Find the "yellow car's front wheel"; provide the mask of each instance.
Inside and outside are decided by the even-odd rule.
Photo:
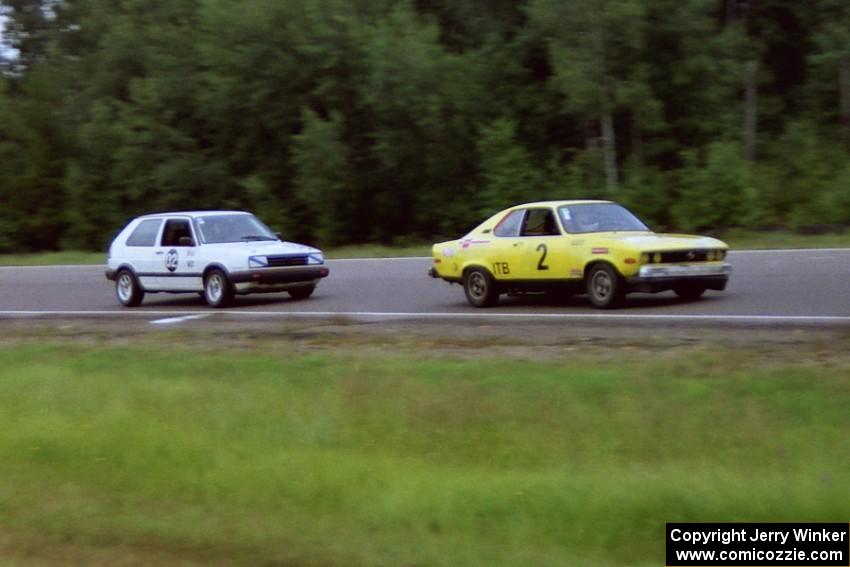
[[[496,283],[491,274],[482,268],[471,268],[464,274],[464,289],[468,302],[475,307],[487,307],[495,305],[498,302],[499,294]]]
[[[613,308],[620,304],[624,295],[624,285],[619,275],[613,267],[608,264],[600,263],[592,267],[588,273],[586,280],[587,293],[593,305],[599,308]]]
[[[682,285],[674,288],[674,291],[681,300],[686,301],[692,301],[697,299],[702,296],[706,289],[705,287],[697,285]]]

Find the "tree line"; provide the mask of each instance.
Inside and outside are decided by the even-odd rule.
[[[0,252],[65,248],[100,249],[132,215],[159,210],[234,208],[253,210],[288,238],[328,245],[364,242],[401,242],[456,235],[507,204],[552,198],[610,198],[624,203],[657,228],[708,231],[734,227],[788,227],[799,230],[850,223],[850,2],[838,0],[258,0],[0,0],[5,26],[0,62]]]

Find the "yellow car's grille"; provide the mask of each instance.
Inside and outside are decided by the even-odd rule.
[[[680,263],[701,262],[721,260],[725,257],[725,251],[712,249],[692,249],[690,250],[663,251],[647,253],[650,263]]]

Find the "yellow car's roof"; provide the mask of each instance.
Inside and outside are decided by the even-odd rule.
[[[537,206],[541,206],[556,207],[566,205],[586,204],[605,203],[613,203],[612,201],[604,200],[596,200],[587,199],[583,200],[554,200],[533,202],[516,205],[505,210],[507,210]]]

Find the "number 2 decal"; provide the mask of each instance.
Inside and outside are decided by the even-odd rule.
[[[550,268],[544,263],[547,255],[548,250],[546,244],[542,243],[537,246],[536,250],[542,252],[542,254],[538,263],[537,268],[539,270],[547,270]]]

